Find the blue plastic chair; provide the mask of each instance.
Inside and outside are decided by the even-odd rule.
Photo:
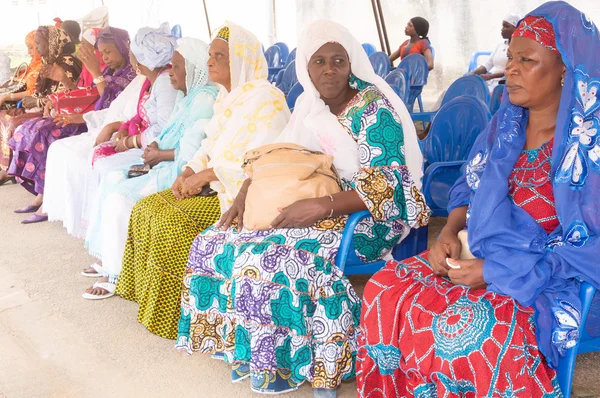
[[[389,59],[388,55],[383,52],[375,52],[368,57],[374,70],[376,74],[383,78],[385,78],[389,72],[391,68],[391,63]]]
[[[290,63],[296,59],[296,48],[294,48],[289,54],[286,61],[286,67]]]
[[[280,51],[279,59],[280,61],[280,65],[278,66],[285,67],[287,63],[287,59],[290,53],[287,44],[286,44],[282,42],[278,42],[273,45],[278,47]]]
[[[480,76],[472,75],[468,75],[459,78],[453,82],[447,90],[442,99],[441,106],[453,99],[464,95],[476,97],[489,106],[490,102],[490,96],[489,89],[485,81]],[[412,117],[413,121],[431,122],[432,119],[439,110],[429,112],[412,113]]]
[[[481,56],[487,56],[491,55],[491,51],[478,51],[473,53],[470,59],[469,63],[468,72],[470,72],[474,70],[478,67],[478,58]]]
[[[297,82],[297,78],[295,65],[295,61],[292,61],[285,69],[281,77],[280,83],[275,85],[283,92],[286,96]]]
[[[502,94],[504,90],[505,85],[503,84],[498,84],[494,89],[491,96],[490,105],[490,111],[493,116],[496,112],[497,112],[500,107]]]
[[[408,86],[408,79],[404,70],[400,69],[395,69],[386,76],[385,81],[393,88],[396,93],[402,100],[406,104],[407,100]]]
[[[577,354],[580,354],[600,351],[600,337],[591,337],[586,329],[586,325],[596,290],[590,283],[582,282],[580,290],[580,298],[582,307],[579,339],[574,347],[568,350],[564,356],[560,358],[557,371],[558,381],[564,397],[571,397],[573,375],[575,368]]]
[[[278,72],[283,69],[280,64],[280,51],[279,47],[275,46],[270,46],[264,53],[267,63],[268,69],[268,73],[269,81],[273,81]]]
[[[405,71],[409,79],[409,93],[408,100],[406,104],[409,111],[412,113],[415,101],[418,101],[420,112],[423,112],[423,106],[421,96],[422,89],[426,85],[429,72],[427,62],[424,56],[420,54],[410,54],[401,61],[397,69],[401,69]]]
[[[367,54],[367,56],[370,56],[377,51],[375,46],[373,44],[367,43],[363,43],[362,46],[365,51]]]
[[[303,89],[302,85],[300,83],[296,83],[290,90],[286,97],[286,101],[290,111],[293,111],[296,101],[300,94],[302,94],[304,90]]]
[[[346,224],[336,259],[336,266],[343,271],[345,275],[364,274],[373,274],[380,270],[385,265],[385,261],[381,260],[369,263],[362,262],[356,255],[353,243],[354,230],[360,221],[371,216],[370,211],[364,210],[350,215]],[[392,249],[392,255],[394,259],[400,261],[418,254],[427,249],[427,237],[428,231],[427,227],[422,227],[417,229],[412,229],[407,237]]]
[[[431,124],[429,132],[426,138],[420,142],[425,162],[425,172],[423,180],[423,192],[426,202],[435,216],[447,217],[448,193],[451,187],[460,176],[461,170],[477,137],[486,127],[491,117],[487,106],[477,98],[469,96],[463,96],[451,100],[441,107]]]
[[[178,23],[171,28],[171,34],[176,38],[182,38],[182,30],[180,25]]]

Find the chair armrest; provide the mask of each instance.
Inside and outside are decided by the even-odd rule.
[[[22,106],[23,100],[21,100],[17,102],[16,107],[17,108],[22,108]]]
[[[426,203],[431,207],[432,204],[435,204],[431,191],[431,186],[437,176],[444,172],[455,170],[460,173],[460,169],[466,161],[464,160],[459,161],[437,162],[430,165],[425,171],[423,181],[423,185],[422,192],[425,198]],[[435,208],[431,208],[435,215],[443,215],[438,212],[437,214]]]
[[[341,241],[336,260],[336,264],[339,269],[343,271],[346,264],[348,258],[348,254],[354,249],[353,244],[353,239],[354,231],[359,222],[366,218],[371,217],[371,213],[367,210],[356,212],[349,216],[344,229]]]

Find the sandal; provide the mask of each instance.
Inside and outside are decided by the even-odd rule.
[[[102,266],[97,263],[93,263],[90,267],[87,268],[93,268],[96,272],[87,272],[87,269],[81,272],[81,274],[85,277],[89,277],[93,278],[102,277],[103,275],[103,270]]]
[[[16,184],[17,182],[15,177],[8,177],[8,178],[1,180],[0,181],[0,186],[1,186],[9,182],[13,182],[11,183]]]
[[[115,285],[111,283],[107,282],[97,282],[92,286],[95,288],[102,288],[108,292],[100,295],[96,295],[86,292],[82,294],[83,299],[96,300],[100,300],[104,299],[109,298],[115,295]]]
[[[20,214],[29,213],[34,213],[42,206],[29,205],[25,207],[20,209],[14,210],[14,213]]]

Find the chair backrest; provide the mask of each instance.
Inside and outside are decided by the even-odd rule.
[[[478,67],[479,62],[478,61],[479,57],[484,56],[490,56],[492,52],[488,51],[478,51],[473,53],[470,59],[468,70],[468,72],[470,72],[474,70]]]
[[[267,62],[267,66],[270,67],[279,67],[280,65],[280,51],[279,47],[275,46],[270,46],[264,53]]]
[[[459,78],[452,83],[445,93],[441,104],[443,105],[453,99],[464,95],[476,97],[489,106],[490,102],[490,96],[489,89],[485,81],[480,76],[474,75],[467,75]]]
[[[498,110],[500,108],[502,96],[505,86],[504,84],[498,84],[494,89],[491,96],[490,105],[490,111],[493,116]]]
[[[402,100],[406,104],[408,97],[407,95],[409,91],[408,88],[408,79],[404,70],[400,69],[395,69],[386,76],[385,81],[393,88],[396,93]]]
[[[289,93],[293,86],[298,82],[297,78],[295,65],[295,61],[293,61],[285,68],[280,84],[276,86],[285,94]]]
[[[424,56],[420,54],[410,54],[403,59],[398,66],[399,69],[405,70],[409,79],[409,83],[411,86],[423,86],[427,84],[427,82],[429,71],[428,67],[427,62]]]
[[[182,38],[182,30],[180,25],[178,23],[171,28],[171,34],[176,38]]]
[[[290,90],[287,95],[286,97],[286,101],[291,112],[294,109],[296,101],[299,96],[299,95],[303,93],[303,87],[300,83],[296,83]]]
[[[286,67],[290,63],[296,59],[296,48],[294,48],[289,54],[286,61]]]
[[[282,42],[278,42],[273,45],[278,47],[280,51],[279,59],[281,64],[276,66],[285,66],[287,63],[287,59],[289,55],[289,49],[287,45]]]
[[[491,117],[487,106],[477,98],[470,96],[462,96],[451,100],[440,108],[433,120],[427,137],[421,141],[423,154],[427,165],[437,162],[466,160],[469,153],[477,137],[486,127]]]
[[[391,68],[391,64],[389,58],[387,54],[383,52],[375,52],[368,57],[370,61],[376,74],[383,78],[385,78],[389,72]]]
[[[362,46],[365,51],[367,54],[368,57],[377,51],[375,46],[373,44],[367,43],[363,43]]]

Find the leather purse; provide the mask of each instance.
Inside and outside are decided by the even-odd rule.
[[[94,110],[96,103],[100,97],[98,89],[94,87],[92,87],[73,90],[67,90],[49,95],[49,98],[52,102],[55,113],[59,115],[84,114]]]
[[[25,91],[27,87],[26,81],[25,79],[27,74],[28,66],[25,62],[16,69],[12,77],[0,87],[0,95],[17,93]]]
[[[245,153],[243,168],[252,179],[246,197],[244,217],[244,226],[250,230],[262,230],[269,229],[272,222],[279,214],[278,209],[288,206],[299,200],[317,198],[341,192],[342,188],[341,180],[333,164],[333,157],[292,143],[277,143],[263,146]]]
[[[128,171],[128,178],[133,178],[141,176],[146,174],[150,172],[151,168],[149,165],[144,164],[141,164],[137,165],[131,165]]]

